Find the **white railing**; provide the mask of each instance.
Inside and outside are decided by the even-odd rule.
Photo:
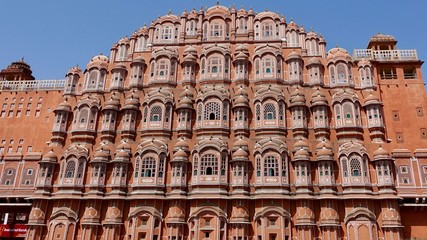
[[[353,55],[353,60],[360,60],[364,58],[368,60],[385,61],[399,61],[418,60],[417,54],[416,50],[382,50],[362,49],[355,49]]]
[[[62,80],[30,80],[12,81],[8,81],[6,80],[0,81],[0,91],[28,91],[49,90],[64,90],[65,84],[65,79],[60,79]]]

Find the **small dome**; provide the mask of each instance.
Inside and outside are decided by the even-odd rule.
[[[292,20],[291,20],[287,27],[287,29],[296,29],[294,30],[298,29],[298,25]]]
[[[195,48],[191,45],[187,47],[184,49],[184,50],[183,54],[186,55],[197,55],[197,49]]]
[[[120,62],[115,64],[114,63],[113,70],[126,70],[126,65],[124,63]]]
[[[130,42],[130,41],[128,37],[124,37],[120,39],[117,44],[121,45],[124,44],[129,44]]]
[[[314,65],[322,65],[321,61],[317,58],[316,57],[312,57],[308,62],[307,66]]]
[[[185,8],[181,15],[181,17],[186,18],[188,15],[187,11]]]
[[[248,15],[254,15],[254,12],[252,8],[250,8],[248,12]]]
[[[307,142],[301,139],[295,143],[293,147],[294,152],[295,151],[298,151],[300,149],[308,149],[309,147]]]
[[[96,152],[99,151],[105,151],[110,152],[110,147],[106,144],[100,143],[102,144],[98,146],[95,150]]]
[[[311,31],[308,32],[306,38],[317,38],[318,37],[317,33],[311,30]]]
[[[236,141],[233,144],[233,149],[236,148],[242,148],[247,149],[248,145],[248,142],[242,137],[240,138]]]
[[[139,104],[140,104],[138,95],[137,95],[133,93],[131,93],[126,99],[125,104],[125,108],[130,109],[138,108]]]
[[[290,94],[290,106],[296,106],[305,105],[306,100],[303,92],[298,88]]]
[[[182,139],[176,143],[174,147],[174,149],[180,149],[189,150],[189,146],[187,142],[188,141],[186,141]]]
[[[54,150],[50,150],[49,152],[45,154],[42,158],[42,162],[45,162],[56,163],[58,158],[57,159],[57,155],[52,151]]]
[[[138,30],[136,33],[136,35],[140,36],[141,35],[148,35],[149,32],[147,27],[145,23],[144,26],[139,29]]]
[[[66,75],[76,75],[74,74],[80,75],[82,73],[81,69],[77,66],[75,66],[73,67],[68,70]]]
[[[186,54],[184,58],[183,59],[183,63],[188,62],[195,62],[197,61],[197,57],[195,55],[189,54],[187,56]]]
[[[370,95],[369,95],[365,98],[364,105],[362,106],[375,105],[382,105],[382,104],[379,98],[373,94],[372,93],[371,91]]]
[[[115,111],[119,110],[120,106],[120,101],[114,97],[112,96],[105,104],[105,108],[103,109],[108,109],[117,110]]]
[[[102,68],[107,69],[109,60],[108,57],[101,54],[100,55],[94,56],[88,64],[87,67],[87,69],[90,69],[94,67]]]
[[[236,56],[236,60],[248,60],[249,56],[248,58],[248,55],[241,51],[242,52],[239,52]]]
[[[309,160],[310,155],[307,150],[303,149],[299,149],[299,150],[295,152],[294,156],[294,160],[298,161],[299,160]]]
[[[186,108],[187,109],[194,109],[193,105],[193,101],[189,98],[185,97],[183,99],[179,100],[177,108],[178,109]]]
[[[322,141],[316,145],[316,150],[319,151],[321,149],[325,148],[332,149],[332,144],[328,141],[324,140]]]
[[[301,55],[297,52],[295,51],[293,51],[287,56],[286,61],[287,61],[295,59],[299,60],[301,59]]]
[[[247,16],[248,14],[246,10],[242,7],[237,11],[237,15],[238,17],[243,16]]]
[[[240,148],[232,154],[232,157],[235,158],[246,158],[248,157],[248,153],[244,150],[241,148]]]
[[[318,158],[324,157],[328,157],[328,158],[333,156],[333,153],[331,149],[324,147],[323,148],[318,151],[317,150],[316,156],[317,154]]]
[[[192,100],[194,99],[194,95],[192,91],[187,88],[182,92],[180,93],[179,98],[179,99],[188,98]]]
[[[118,145],[116,149],[118,150],[116,151],[123,150],[128,150],[128,152],[131,148],[130,144],[126,143],[128,142],[123,141],[122,143]]]
[[[314,92],[311,97],[311,106],[318,106],[320,105],[327,106],[328,104],[326,97],[318,90]]]
[[[188,158],[189,156],[187,152],[181,149],[177,149],[179,150],[175,152],[173,156],[173,158]]]
[[[246,89],[241,86],[240,87],[235,93],[235,97],[240,96],[238,95],[248,96],[248,93]]]
[[[130,157],[130,156],[129,152],[122,149],[117,153],[116,153],[115,157],[118,158],[123,158],[125,159]]]
[[[108,159],[109,155],[107,151],[106,151],[100,150],[102,151],[96,151],[94,155],[94,158]]]
[[[246,45],[240,44],[236,46],[235,50],[236,54],[238,52],[246,52],[244,53],[248,52],[248,49]]]
[[[134,58],[132,61],[131,65],[136,64],[145,64],[145,59],[141,56]]]
[[[57,108],[56,107],[55,111],[62,111],[71,112],[72,107],[71,107],[70,103],[68,103],[65,99],[63,102],[59,104]]]
[[[384,149],[380,146],[377,150],[373,152],[373,160],[392,159],[390,157],[390,153],[386,150]]]
[[[335,48],[331,48],[333,49],[329,50],[327,57],[328,62],[330,61],[343,60],[347,62],[351,62],[352,60],[351,56],[349,55],[348,51],[342,48],[337,47]]]
[[[249,107],[249,101],[247,97],[243,95],[239,95],[234,98],[233,104],[233,108],[238,107]]]

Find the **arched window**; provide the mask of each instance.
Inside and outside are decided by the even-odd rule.
[[[342,63],[340,64],[338,64],[337,69],[338,83],[346,83],[348,82],[346,69],[346,65]]]
[[[262,59],[262,70],[264,77],[274,77],[275,75],[275,58],[271,56],[267,56]]]
[[[274,104],[270,103],[266,103],[265,105],[264,103],[264,119],[267,120],[275,120],[276,118],[276,109]]]
[[[142,162],[141,167],[141,177],[155,177],[156,171],[156,162],[154,158],[152,157],[145,157]]]
[[[93,70],[90,70],[88,83],[86,88],[88,89],[92,89],[96,88],[96,84],[99,72],[99,71],[95,69],[91,69]]]
[[[210,29],[210,36],[215,38],[218,37],[222,37],[224,36],[223,29],[223,24],[216,22],[212,23],[211,22]]]
[[[151,108],[150,117],[150,121],[154,122],[161,121],[162,119],[162,107],[160,106],[154,106]]]
[[[361,169],[361,165],[359,159],[353,158],[350,161],[350,168],[351,176],[361,176],[362,172]]]
[[[218,160],[216,156],[212,154],[206,154],[202,156],[201,163],[201,175],[218,175]]]
[[[147,45],[148,41],[148,36],[139,36],[137,39],[136,46],[136,50],[134,51],[142,51],[146,50]]]
[[[222,75],[223,63],[223,58],[225,57],[218,55],[220,54],[216,54],[211,56],[208,58],[208,72],[213,76],[220,76],[221,73]]]
[[[264,160],[264,176],[279,176],[279,163],[276,157],[274,156],[267,156]]]
[[[220,113],[221,107],[219,103],[217,102],[209,102],[205,104],[204,120],[220,120]]]
[[[161,40],[162,39],[163,40],[167,40],[172,39],[172,30],[170,26],[164,26],[162,30]]]
[[[161,59],[163,60],[159,60],[156,65],[156,74],[159,79],[163,79],[168,77],[167,76],[169,75],[169,63],[171,63],[167,60]]]
[[[76,166],[76,162],[72,160],[69,160],[66,164],[65,176],[63,177],[68,178],[74,178],[75,170]]]
[[[116,59],[114,60],[118,61],[122,61],[126,60],[127,53],[128,47],[124,44],[118,46],[118,50],[117,52]]]

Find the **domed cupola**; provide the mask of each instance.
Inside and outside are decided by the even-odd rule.
[[[90,70],[91,68],[106,69],[108,68],[109,60],[109,58],[108,57],[101,54],[100,55],[94,56],[87,65],[87,69]]]

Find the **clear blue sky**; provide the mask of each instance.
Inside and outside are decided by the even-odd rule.
[[[69,68],[77,64],[84,69],[91,57],[100,53],[108,55],[112,45],[122,37],[131,34],[145,23],[149,24],[154,18],[167,14],[170,9],[174,14],[179,15],[186,9],[209,7],[217,3],[212,0],[121,0],[75,0],[71,1],[45,0],[41,1],[29,0],[14,1],[10,0],[3,0],[0,5],[1,10],[0,21],[0,69],[6,68],[11,62],[23,58],[31,65],[34,76],[38,79],[62,79]],[[308,30],[312,29],[323,35],[327,42],[327,49],[337,46],[346,48],[351,54],[355,48],[365,48],[370,37],[378,32],[394,35],[398,42],[398,49],[417,49],[419,58],[427,61],[427,1],[423,0],[404,1],[400,0],[361,0],[349,1],[339,0],[313,1],[267,0],[255,0],[249,1],[235,0],[233,1],[220,1],[221,5],[227,6],[234,5],[239,9],[242,5],[246,9],[253,8],[257,13],[266,9],[283,14],[288,22],[292,18],[298,25],[302,25]],[[427,67],[423,66],[423,73],[427,75]]]

